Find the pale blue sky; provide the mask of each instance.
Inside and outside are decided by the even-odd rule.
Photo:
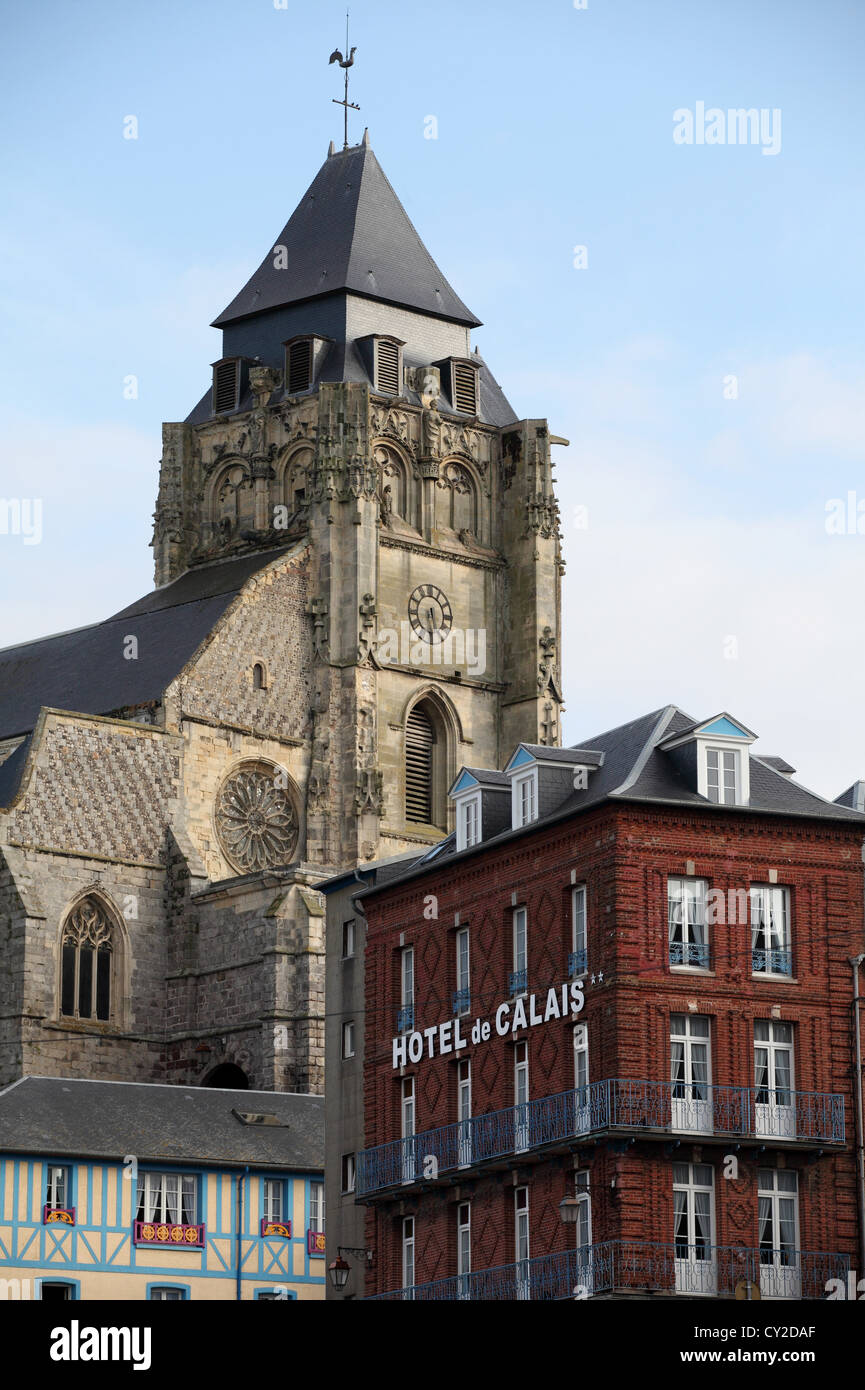
[[[814,788],[832,796],[865,770],[862,654],[865,535],[827,536],[825,502],[853,490],[865,500],[863,302],[865,8],[856,0],[592,0],[580,11],[568,0],[407,3],[362,0],[352,6],[354,141],[367,124],[380,161],[443,272],[484,324],[475,338],[519,415],[544,416],[572,445],[557,452],[565,547],[567,741],[572,741],[672,700],[700,718],[726,706],[762,735],[756,751],[785,754]],[[345,35],[340,3],[258,0],[6,5],[2,81],[5,213],[2,220],[3,432],[0,495],[43,498],[43,543],[0,534],[1,644],[98,620],[151,587],[150,531],[163,419],[182,419],[205,390],[221,338],[209,325],[264,255],[341,131],[340,75],[326,60]],[[769,157],[757,146],[678,146],[672,139],[674,110],[706,106],[781,109],[781,153]],[[139,140],[122,139],[126,115],[138,117]],[[138,377],[139,399],[124,400],[123,379]],[[726,375],[738,376],[739,399],[723,398]],[[573,268],[574,245],[588,247],[588,268]],[[428,115],[438,118],[438,140],[423,138]],[[588,506],[588,530],[575,526],[575,506]]]

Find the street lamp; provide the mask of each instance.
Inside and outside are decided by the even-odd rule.
[[[570,1224],[574,1224],[578,1221],[579,1217],[580,1200],[576,1197],[565,1197],[559,1204],[559,1209],[560,1219],[565,1223]]]
[[[333,1288],[337,1291],[342,1291],[345,1287],[351,1271],[351,1265],[342,1257],[346,1254],[358,1259],[364,1259],[368,1268],[372,1266],[373,1254],[372,1249],[349,1247],[338,1247],[337,1257],[329,1267],[329,1275]]]

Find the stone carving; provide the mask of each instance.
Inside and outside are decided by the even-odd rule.
[[[109,919],[99,904],[91,898],[87,898],[78,904],[71,914],[64,929],[63,945],[85,946],[97,949],[112,949],[112,929]]]
[[[328,657],[327,651],[329,639],[327,625],[328,608],[326,603],[323,599],[314,598],[307,609],[307,615],[313,618],[313,649],[316,658],[321,661],[326,661]]]
[[[540,690],[548,688],[553,676],[555,661],[556,640],[549,626],[545,626],[539,639],[538,644],[542,653],[540,663],[537,683]]]
[[[215,818],[218,836],[226,858],[239,872],[248,873],[289,863],[297,843],[298,825],[291,797],[287,790],[278,785],[278,771],[270,766],[250,765],[239,769],[228,778],[218,796]]]
[[[373,635],[377,613],[375,597],[372,593],[366,593],[359,607],[359,611],[362,621],[362,629],[359,635],[358,648],[358,661],[362,663],[370,657],[375,647],[375,640]]]
[[[254,395],[257,407],[265,407],[272,393],[278,385],[280,380],[280,373],[274,368],[266,366],[259,366],[250,368],[249,375],[249,384]]]
[[[436,485],[440,488],[450,488],[454,491],[461,494],[469,494],[474,490],[471,478],[467,471],[459,464],[450,462],[442,469]]]

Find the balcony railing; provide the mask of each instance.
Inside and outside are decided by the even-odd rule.
[[[471,996],[469,987],[452,992],[452,1011],[454,1015],[461,1015],[469,1010]]]
[[[683,1134],[839,1144],[844,1142],[844,1108],[842,1095],[675,1082],[664,1083],[611,1079],[480,1115],[369,1149],[357,1155],[357,1198],[441,1174],[536,1149],[565,1144],[609,1130],[643,1131],[649,1134]]]
[[[710,951],[708,943],[682,942],[669,942],[669,962],[671,966],[688,966],[708,970],[710,965]]]
[[[401,1034],[405,1032],[411,1032],[414,1028],[414,1006],[410,1005],[399,1010],[397,1016],[397,1033]]]
[[[572,978],[583,975],[587,972],[587,948],[582,948],[568,954],[568,976]]]
[[[527,988],[528,974],[527,968],[511,972],[508,977],[508,990],[511,997],[526,992]]]
[[[830,1279],[847,1280],[850,1256],[835,1253],[732,1247],[687,1247],[679,1244],[615,1240],[375,1295],[376,1300],[456,1301],[461,1300],[564,1300],[602,1295],[638,1295],[648,1293],[723,1298],[734,1297],[742,1280],[757,1285],[763,1298],[824,1299]]]
[[[788,976],[792,976],[792,952],[784,949],[754,949],[752,953],[752,973],[768,973]]]

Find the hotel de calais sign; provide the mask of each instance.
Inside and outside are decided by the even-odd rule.
[[[476,1018],[467,1037],[462,1034],[462,1022],[468,1030],[468,1021],[457,1017],[421,1030],[406,1032],[392,1039],[392,1067],[396,1069],[409,1063],[418,1063],[425,1057],[429,1059],[458,1052],[471,1043],[475,1045],[489,1041],[493,1035],[504,1037],[521,1029],[545,1024],[551,1020],[577,1016],[585,1005],[581,979],[547,989],[545,1004],[539,1005],[545,996],[534,993],[499,1003],[492,1018]]]

